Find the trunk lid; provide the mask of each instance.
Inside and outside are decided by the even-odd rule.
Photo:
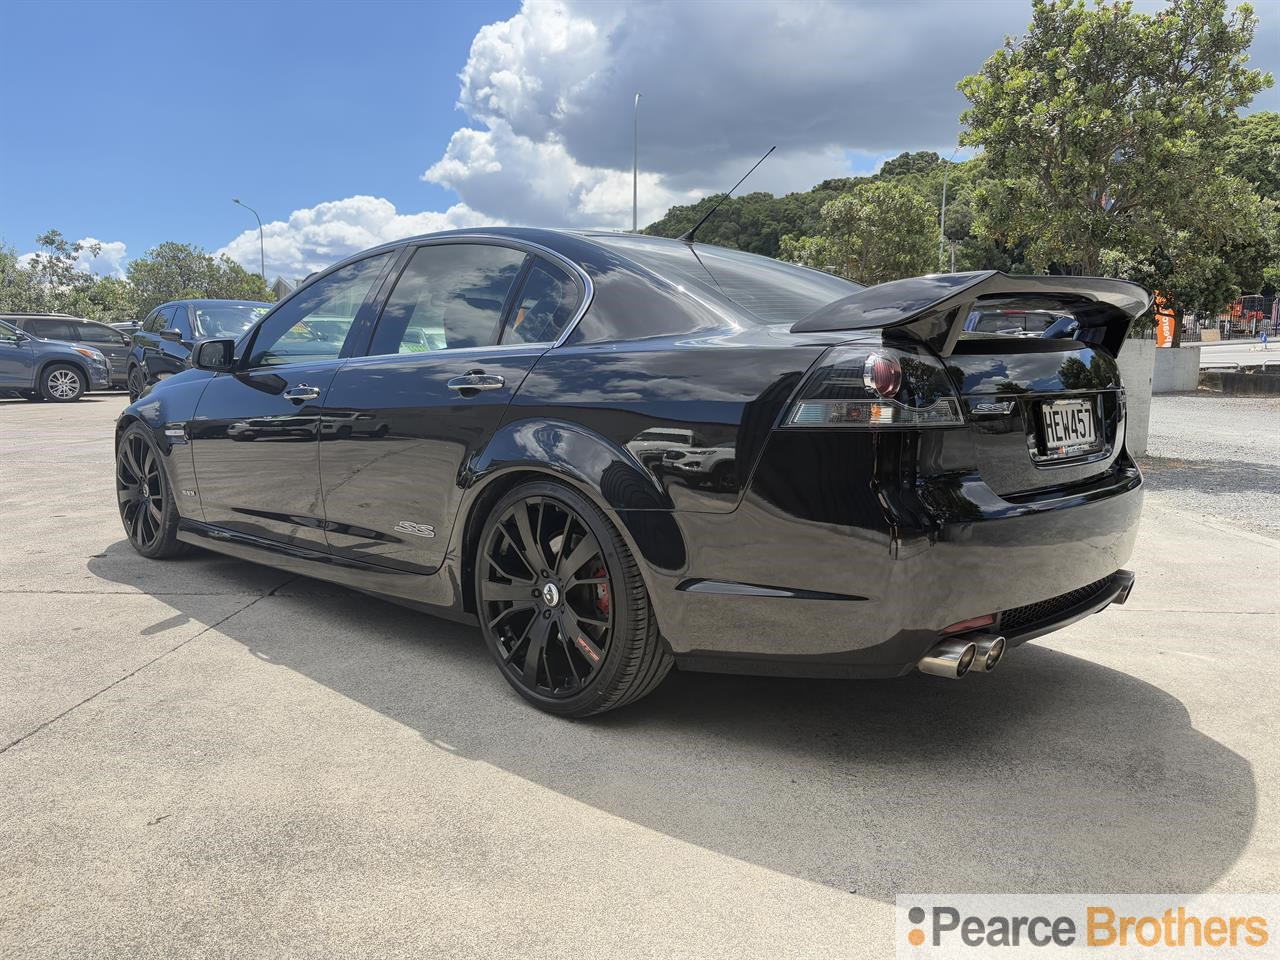
[[[819,310],[792,326],[792,332],[881,330],[887,343],[896,338],[925,342],[942,360],[962,402],[977,467],[985,483],[1001,496],[1013,500],[1043,496],[1045,490],[1084,483],[1112,469],[1124,446],[1125,400],[1115,359],[1134,320],[1149,308],[1150,294],[1137,284],[1101,278],[1013,276],[987,271],[916,278],[874,286]]]

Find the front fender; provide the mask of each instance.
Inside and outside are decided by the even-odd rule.
[[[137,421],[148,428],[156,445],[180,515],[189,518],[203,521],[193,460],[187,438],[187,424],[194,416],[198,402],[210,378],[205,376],[174,378],[150,386],[121,412],[115,426],[115,443],[117,447],[124,430]]]

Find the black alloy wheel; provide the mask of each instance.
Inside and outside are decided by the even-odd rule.
[[[493,508],[482,532],[476,563],[476,594],[480,621],[487,643],[505,677],[520,694],[546,711],[568,716],[585,716],[620,706],[648,693],[668,673],[673,659],[658,635],[642,579],[625,543],[600,510],[577,492],[552,482],[521,484]]]
[[[116,458],[116,483],[118,503],[123,524],[131,544],[139,553],[151,558],[166,558],[186,553],[187,546],[176,539],[178,516],[157,450],[145,427],[135,423],[126,430],[120,441]]]
[[[140,368],[136,366],[131,366],[127,376],[127,390],[130,400],[136,400],[145,387],[145,381]]]

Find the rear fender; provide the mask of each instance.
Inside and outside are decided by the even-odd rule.
[[[449,555],[463,558],[462,580],[469,587],[470,560],[487,510],[510,483],[541,477],[564,483],[593,501],[616,526],[640,567],[661,624],[662,620],[660,581],[684,568],[686,561],[685,541],[666,492],[627,451],[578,425],[561,421],[527,420],[504,424],[461,479],[467,489],[453,534]]]

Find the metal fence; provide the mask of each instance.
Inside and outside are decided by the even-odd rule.
[[[1232,306],[1228,314],[1224,316],[1200,316],[1195,314],[1185,315],[1182,321],[1181,342],[1188,343],[1259,339],[1264,335],[1273,341],[1280,332],[1280,301],[1275,297],[1264,297],[1255,295],[1240,298]]]

